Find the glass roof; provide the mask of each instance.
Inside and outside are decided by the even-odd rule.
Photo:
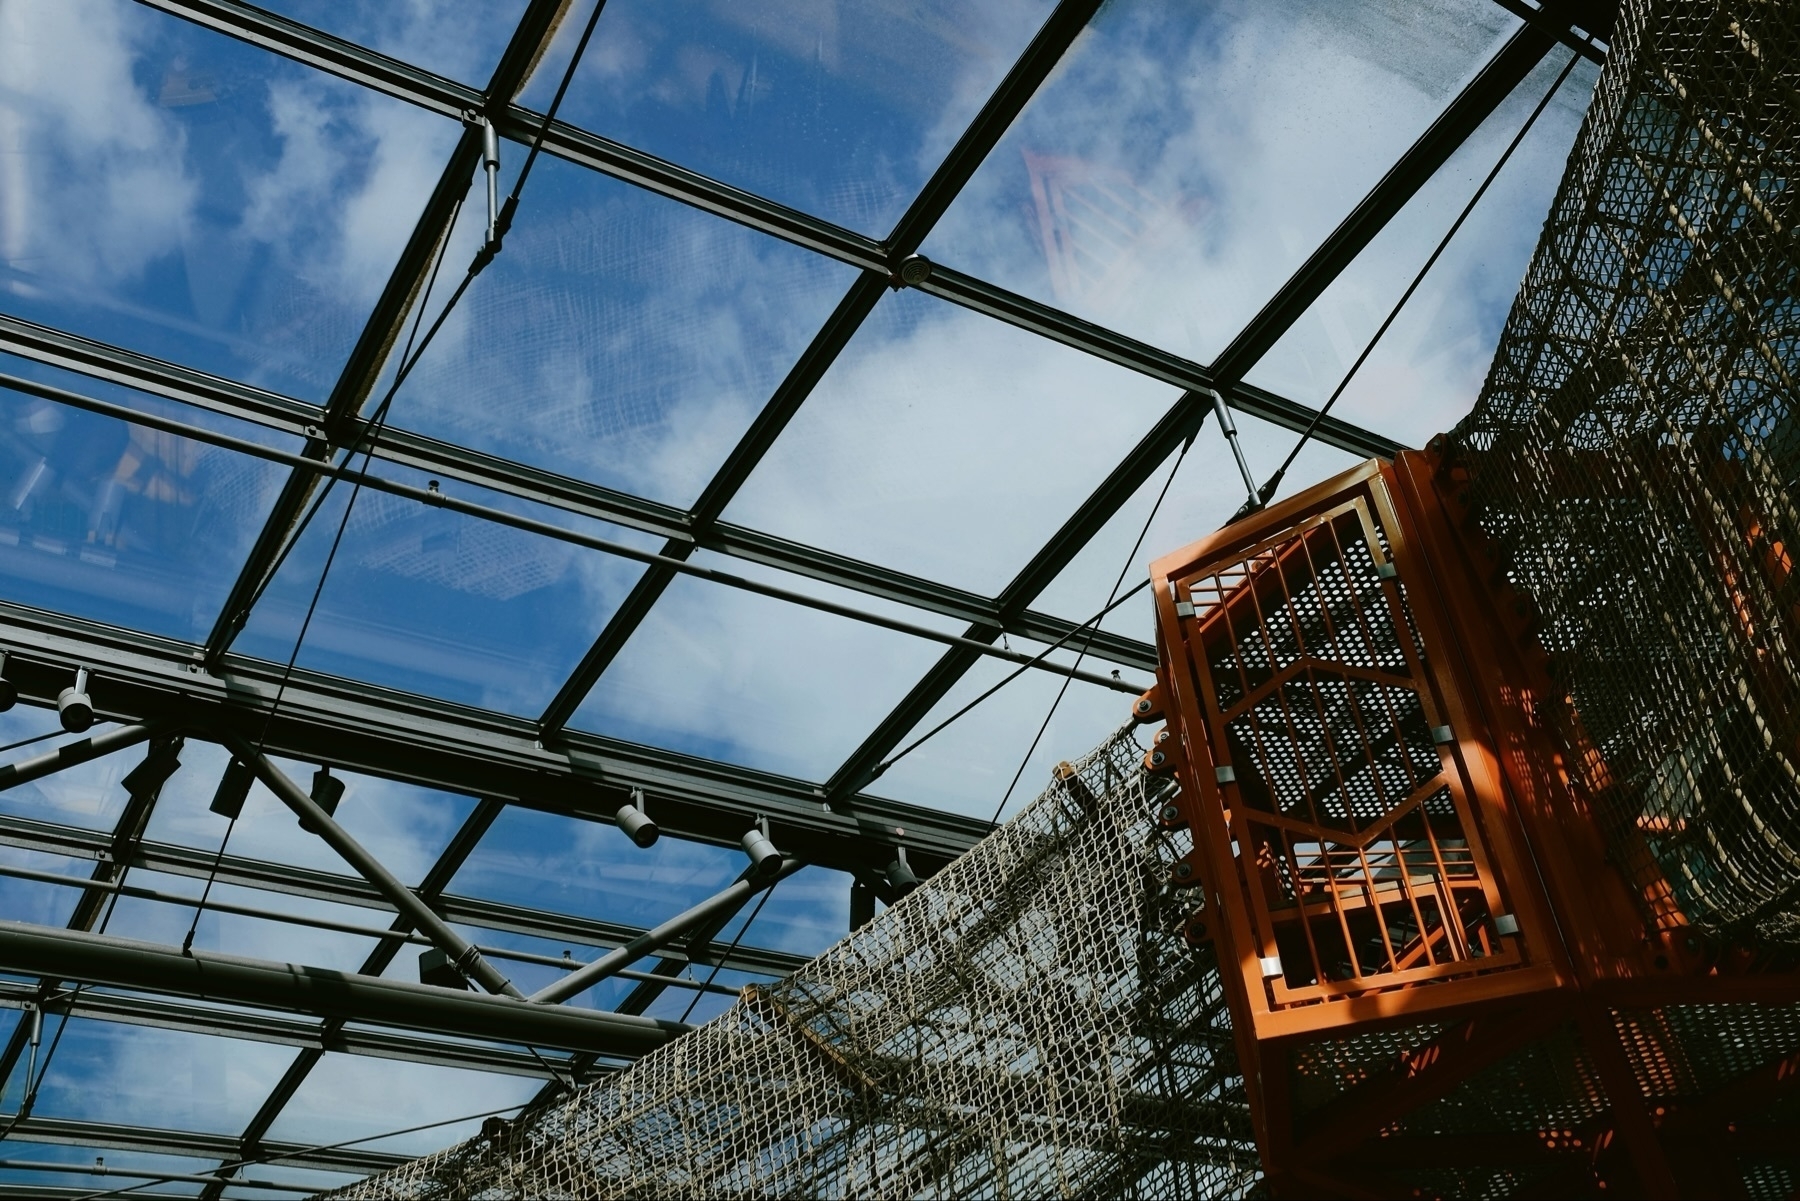
[[[0,651],[47,624],[78,654],[154,653],[228,696],[278,680],[368,740],[415,726],[517,739],[526,754],[592,747],[599,781],[636,764],[651,815],[710,813],[717,829],[635,848],[601,807],[421,770],[405,780],[341,769],[340,824],[529,991],[728,887],[745,869],[736,830],[802,813],[867,841],[865,860],[817,864],[571,1003],[698,1020],[843,935],[853,879],[921,816],[964,838],[1121,723],[1154,651],[1141,595],[1104,618],[1105,645],[1049,655],[1089,681],[1029,668],[938,733],[929,733],[1144,575],[1145,564],[1227,522],[1245,493],[1227,446],[1194,393],[1224,348],[1262,311],[1275,345],[1239,371],[1305,415],[1328,399],[1571,54],[1555,46],[1515,86],[1487,96],[1476,83],[1521,22],[1496,0],[1237,0],[1197,7],[1149,3],[607,0],[580,61],[572,61],[595,2],[12,0],[0,5]],[[0,1187],[101,1186],[55,1169],[102,1154],[161,1194],[197,1195],[229,1151],[267,1142],[291,1153],[253,1176],[315,1188],[451,1142],[547,1086],[552,1067],[516,1045],[320,1025],[318,1018],[73,984],[56,996],[0,968],[1,1122],[27,1092],[16,1013],[43,998],[68,1031],[36,1076],[35,1115],[94,1124],[77,1154],[30,1119],[14,1123]],[[0,894],[10,919],[194,948],[416,982],[423,937],[383,938],[392,910],[259,783],[234,823],[209,809],[230,756],[196,735],[159,793],[125,782],[146,752],[130,749],[0,790]],[[1387,445],[1420,445],[1472,403],[1599,69],[1581,61],[1371,355],[1284,481],[1291,493]],[[1283,291],[1373,188],[1400,208],[1319,291]],[[1492,110],[1429,180],[1397,183],[1388,170],[1458,97]],[[486,256],[487,184],[463,110],[480,110],[500,128],[496,197],[521,189],[504,245]],[[66,743],[52,711],[23,705],[0,715],[0,764]],[[1244,411],[1236,420],[1259,481],[1294,447],[1298,433]],[[372,478],[322,484],[300,455],[349,461]],[[520,170],[565,77],[568,90],[523,185]],[[935,264],[929,279],[898,272],[914,248]],[[322,763],[278,758],[304,784]]]

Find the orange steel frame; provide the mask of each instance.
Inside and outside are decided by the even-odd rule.
[[[1490,547],[1461,511],[1459,472],[1428,452],[1404,452],[1394,463],[1372,460],[1153,563],[1159,679],[1133,710],[1139,722],[1168,721],[1145,757],[1149,770],[1177,774],[1181,788],[1161,819],[1193,830],[1194,850],[1172,868],[1171,884],[1199,891],[1189,939],[1212,942],[1222,971],[1264,1164],[1277,1195],[1391,1195],[1407,1169],[1452,1165],[1488,1153],[1577,1157],[1584,1167],[1565,1182],[1613,1195],[1718,1195],[1737,1186],[1706,1143],[1727,1138],[1748,1097],[1766,1103],[1800,1073],[1800,1063],[1771,1066],[1773,1084],[1679,1109],[1645,1104],[1628,1049],[1641,1065],[1656,1007],[1688,1002],[1800,1002],[1800,977],[1717,956],[1692,933],[1636,831],[1602,831],[1588,798],[1563,756],[1596,757],[1592,747],[1559,745],[1540,716],[1570,700],[1552,681],[1527,600],[1508,589]],[[1486,1068],[1556,1031],[1574,1029],[1611,1108],[1593,1129],[1494,1134],[1488,1143],[1405,1133],[1404,1119]],[[1297,1048],[1427,1022],[1438,1032],[1322,1106],[1301,1113],[1291,1093]]]

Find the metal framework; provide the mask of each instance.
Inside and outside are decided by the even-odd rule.
[[[368,446],[382,460],[581,517],[649,532],[665,540],[649,568],[546,710],[533,721],[426,699],[301,669],[286,681],[278,713],[270,721],[279,668],[230,648],[249,606],[320,481],[321,469],[297,462],[205,641],[188,644],[0,601],[5,674],[24,702],[52,707],[79,667],[93,671],[92,696],[100,720],[142,725],[141,732],[81,743],[32,771],[51,771],[110,749],[173,737],[240,743],[253,738],[271,754],[475,796],[483,800],[421,881],[397,881],[373,857],[357,860],[363,879],[226,855],[216,865],[217,880],[280,894],[318,898],[395,915],[360,973],[343,973],[335,1001],[251,980],[269,965],[242,965],[240,1007],[196,1006],[174,994],[203,995],[175,978],[184,969],[156,948],[117,946],[88,937],[109,894],[162,898],[120,879],[128,865],[201,879],[216,869],[209,857],[182,847],[144,840],[155,791],[137,795],[111,835],[22,818],[0,818],[0,843],[98,861],[61,941],[22,929],[0,937],[0,966],[36,981],[0,981],[0,1003],[119,1022],[232,1035],[302,1048],[249,1126],[236,1138],[105,1128],[31,1115],[13,1125],[11,1139],[190,1154],[217,1160],[273,1155],[280,1163],[363,1171],[390,1165],[373,1154],[332,1157],[268,1142],[265,1135],[326,1050],[583,1080],[616,1068],[635,1052],[594,1032],[619,1027],[596,1020],[588,1034],[515,1033],[517,1048],[444,1038],[464,1019],[444,1014],[512,1002],[456,995],[396,1000],[373,982],[404,946],[438,942],[471,970],[533,956],[444,937],[445,922],[604,950],[632,946],[655,962],[619,968],[638,983],[621,1014],[641,1014],[689,962],[784,977],[800,964],[794,955],[712,944],[742,896],[712,909],[672,941],[644,942],[645,930],[469,898],[446,892],[451,878],[504,805],[607,822],[636,789],[655,797],[657,823],[668,836],[733,847],[752,818],[767,818],[781,848],[797,861],[851,872],[897,900],[880,875],[903,845],[920,876],[932,876],[986,833],[986,825],[866,792],[880,762],[1005,634],[1046,643],[1076,635],[1074,623],[1031,608],[1049,584],[1183,440],[1199,431],[1215,389],[1237,410],[1290,430],[1308,429],[1318,415],[1243,377],[1397,212],[1559,41],[1597,59],[1611,26],[1605,2],[1525,6],[1527,21],[1213,364],[1199,364],[956,270],[953,264],[919,262],[920,245],[1098,8],[1096,0],[1064,0],[972,122],[889,236],[881,242],[680,167],[559,120],[545,131],[544,152],[705,211],[858,269],[858,277],[698,499],[685,510],[388,426],[375,430],[363,410],[478,162],[479,136],[470,132],[454,150],[329,397],[319,406],[0,313],[0,350],[301,438],[303,460],[324,465],[347,446]],[[1006,587],[990,597],[725,522],[720,515],[888,288],[913,288],[1185,390],[1181,397]],[[681,569],[698,550],[772,568],[966,625],[953,644],[861,745],[825,780],[789,778],[567,729],[568,718]],[[485,89],[476,89],[236,0],[144,0],[150,6],[376,91],[451,118],[481,112],[513,141],[528,140],[544,125],[517,97],[568,10],[567,0],[532,0]],[[1150,644],[1110,633],[1081,633],[1089,655],[1124,669],[1148,673],[1158,662]],[[1317,422],[1315,438],[1358,455],[1392,456],[1402,448],[1379,434],[1329,416]],[[25,1022],[0,1054],[0,1083],[22,1071]],[[102,398],[63,391],[57,403],[111,412]],[[93,986],[71,994],[58,981],[150,989],[165,998]],[[549,1062],[527,1046],[562,1046],[582,1053]],[[0,771],[0,787],[17,786],[25,774]],[[308,921],[269,910],[259,915],[303,925]]]

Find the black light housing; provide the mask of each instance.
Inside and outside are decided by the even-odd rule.
[[[331,775],[329,766],[321,766],[314,774],[310,795],[312,800],[329,816],[334,816],[345,791],[345,782]],[[317,828],[302,817],[299,822],[302,828],[312,833],[321,833]]]
[[[896,859],[887,866],[884,873],[886,881],[896,898],[904,896],[919,887],[921,882],[908,864],[905,847],[898,847],[896,851]]]
[[[769,879],[781,870],[782,856],[766,834],[766,822],[759,819],[759,824],[754,826],[741,837],[740,844],[751,861],[751,876],[760,879]]]
[[[122,782],[128,793],[135,797],[143,797],[155,795],[180,765],[179,755],[180,743],[177,739],[156,744],[142,761],[125,776]]]
[[[422,952],[419,957],[419,978],[421,983],[446,988],[469,991],[469,983],[457,969],[446,952],[441,949],[433,947]]]
[[[211,811],[234,821],[240,816],[250,788],[254,779],[254,771],[249,765],[233,757],[228,764],[209,807]]]

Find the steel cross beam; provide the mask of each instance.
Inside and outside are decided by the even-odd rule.
[[[668,540],[662,555],[682,558],[698,547],[962,621],[1000,622],[995,601],[967,591],[707,517],[722,510],[726,497],[704,494],[691,512],[387,426],[372,437],[379,458],[599,521],[657,534]],[[322,408],[184,369],[125,350],[0,314],[0,350],[259,424],[301,439],[323,419]],[[1147,642],[1104,632],[1095,638],[1093,654],[1122,666],[1154,671],[1155,651]],[[1076,623],[1027,609],[1005,625],[1008,633],[1050,644],[1070,634]],[[23,380],[18,390],[107,415],[124,406]],[[159,428],[203,440],[212,432],[188,423],[158,418]],[[370,424],[358,417],[347,440],[354,444],[371,432]],[[753,463],[744,463],[732,470],[739,482]],[[822,360],[809,365],[820,374],[828,364]],[[868,303],[883,289],[876,284]],[[646,577],[667,569],[651,568]]]
[[[103,1149],[215,1159],[232,1155],[230,1136],[53,1117],[33,1117],[23,1120],[8,1138],[38,1144],[89,1146]],[[407,1161],[409,1156],[355,1147],[319,1148],[284,1141],[265,1145],[263,1152],[273,1162],[289,1166],[360,1174],[388,1170]]]
[[[1535,24],[1526,24],[1515,34],[1237,337],[1162,419],[996,599],[1002,614],[1028,606],[1182,442],[1196,434],[1212,402],[1204,388],[1233,392],[1251,368],[1442,164],[1555,45],[1554,37]],[[874,778],[882,761],[973,665],[977,656],[963,647],[951,647],[832,776],[826,788],[833,798],[860,790]],[[980,282],[935,270],[924,286],[977,289]],[[964,637],[975,640],[999,638],[997,626],[972,624]],[[1397,447],[1364,446],[1363,453],[1392,454]],[[1231,407],[1242,408],[1233,394]]]
[[[888,279],[896,268],[902,241],[883,243],[559,121],[545,133],[544,151]],[[346,41],[232,0],[141,0],[151,6],[437,112],[449,114],[480,104],[481,95],[463,85],[396,61]],[[930,278],[918,287],[932,294],[1185,388],[1214,386],[1205,368],[1014,293],[935,264]],[[1219,387],[1233,407],[1295,429],[1302,429],[1313,413],[1291,402],[1263,405],[1264,392]],[[961,142],[943,167],[945,189],[926,188],[895,232],[895,239],[912,236],[946,199],[950,168],[961,170],[970,160]],[[1399,449],[1391,440],[1328,416],[1315,435],[1322,441],[1364,455],[1373,445]],[[522,141],[534,138],[543,125],[543,116],[516,104],[489,114],[505,137]],[[986,109],[970,130],[985,137],[993,133]],[[1063,36],[1067,30],[1054,15],[1039,35]],[[1004,82],[995,100],[1024,102]],[[1039,69],[1035,42],[1019,65]],[[1082,6],[1065,2],[1059,13],[1078,14]]]

